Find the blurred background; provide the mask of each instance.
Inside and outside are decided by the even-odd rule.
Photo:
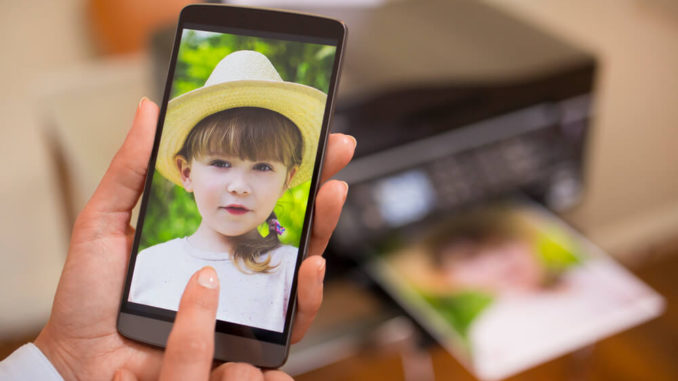
[[[678,267],[678,149],[678,4],[668,0],[550,0],[537,2],[524,0],[319,0],[231,2],[308,11],[340,18],[348,24],[349,36],[333,129],[358,137],[357,159],[338,176],[351,183],[351,195],[327,255],[329,266],[324,305],[311,333],[294,350],[285,369],[300,379],[473,379],[472,375],[392,296],[367,268],[372,254],[391,250],[398,237],[413,235],[434,220],[511,197],[524,197],[553,212],[663,296],[664,313],[656,319],[562,355],[514,375],[515,379],[678,379],[678,283],[673,279]],[[93,191],[128,130],[138,101],[144,94],[159,103],[177,14],[189,1],[40,0],[29,2],[3,1],[0,19],[4,92],[0,97],[1,144],[8,170],[0,206],[4,212],[0,232],[0,358],[34,337],[46,320],[66,252],[72,223]]]

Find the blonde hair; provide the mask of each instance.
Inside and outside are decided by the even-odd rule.
[[[194,159],[200,159],[206,156],[222,154],[238,157],[242,160],[257,161],[280,161],[287,167],[288,173],[295,167],[301,164],[303,143],[300,131],[293,122],[281,114],[268,109],[253,107],[240,107],[226,110],[209,115],[199,122],[189,133],[182,147],[175,156],[181,156],[189,162]],[[268,236],[262,237],[256,229],[232,239],[233,245],[233,261],[242,272],[241,262],[249,272],[268,272],[276,267],[270,265],[271,257],[260,260],[262,255],[280,246],[280,242],[276,233],[271,228]],[[273,211],[265,221],[267,222],[277,218]]]

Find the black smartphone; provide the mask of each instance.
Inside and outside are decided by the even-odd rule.
[[[118,330],[123,336],[157,346],[165,346],[184,289],[191,275],[206,265],[214,266],[221,283],[215,335],[215,359],[247,362],[260,367],[280,367],[286,360],[296,302],[297,273],[308,246],[315,198],[319,181],[346,37],[346,26],[338,20],[298,13],[221,5],[190,5],[181,11],[171,60],[118,319]]]

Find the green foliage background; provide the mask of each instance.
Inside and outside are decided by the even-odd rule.
[[[240,50],[254,50],[266,55],[284,80],[308,85],[327,93],[336,47],[323,45],[199,31],[185,30],[180,45],[170,99],[203,86],[205,82],[219,61],[232,52]],[[192,195],[155,172],[153,176],[139,250],[179,237],[191,235],[199,226],[201,218]],[[310,181],[287,191],[279,200],[274,209],[282,226],[287,230],[280,238],[282,243],[299,247],[299,245],[310,185]]]
[[[419,291],[422,296],[455,330],[460,336],[465,345],[469,347],[469,339],[468,335],[472,322],[493,302],[493,296],[484,292],[469,290],[465,290],[457,293],[443,296],[432,295]]]

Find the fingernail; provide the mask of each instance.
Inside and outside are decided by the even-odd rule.
[[[215,270],[211,266],[207,266],[200,270],[198,277],[198,283],[202,286],[209,289],[214,289],[218,287],[218,278]]]
[[[354,150],[357,146],[357,142],[356,138],[350,135],[346,135],[349,140],[351,140],[353,145]]]
[[[317,267],[318,279],[321,284],[323,282],[326,268],[326,261],[323,257],[319,257],[320,261],[320,262]]]
[[[348,183],[345,181],[341,181],[344,187],[344,200],[345,202],[348,193],[349,187]]]
[[[145,96],[143,96],[140,100],[138,104],[138,109],[142,107],[142,105],[149,99]]]

